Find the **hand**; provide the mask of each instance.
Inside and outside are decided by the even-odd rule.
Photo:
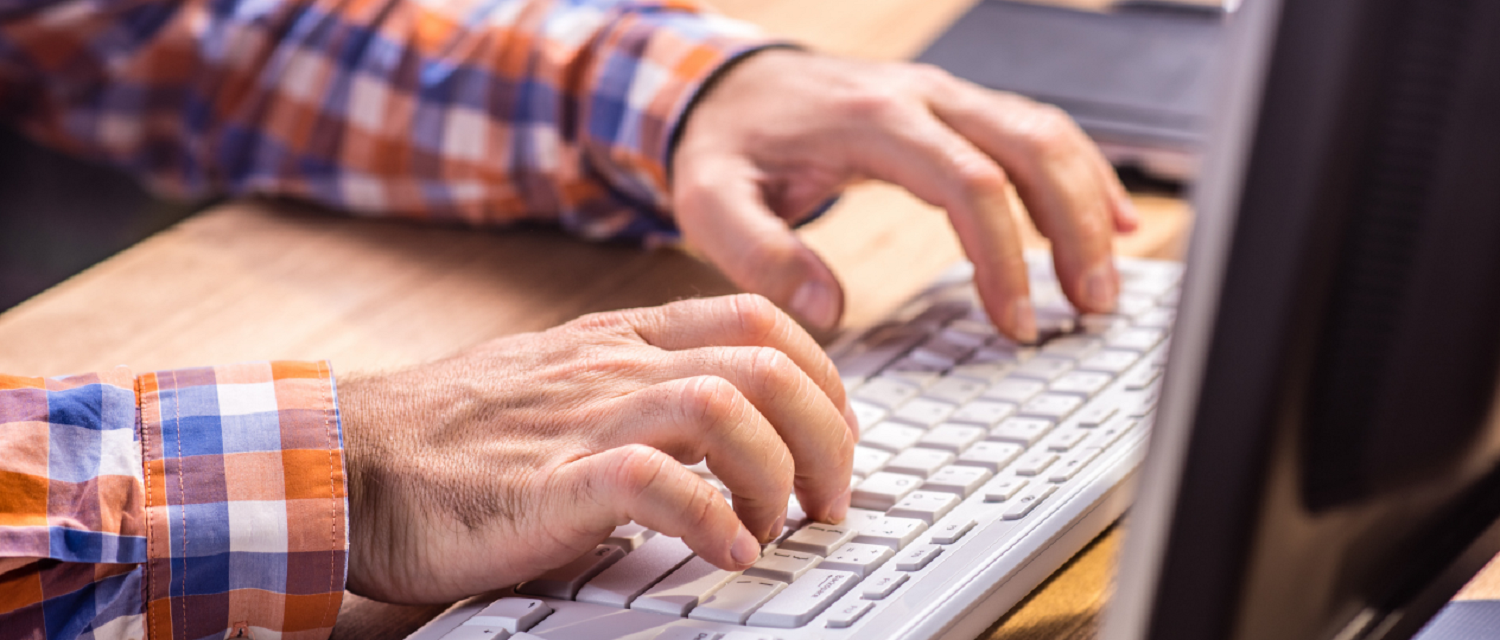
[[[1080,310],[1096,312],[1113,310],[1119,279],[1111,260],[1113,232],[1133,230],[1139,221],[1124,190],[1100,152],[1062,110],[1014,95],[989,91],[929,66],[854,61],[790,50],[766,50],[741,61],[708,90],[686,120],[673,161],[673,206],[683,237],[743,289],[768,296],[814,326],[832,328],[842,313],[842,290],[829,268],[789,230],[850,182],[870,178],[896,183],[927,202],[945,209],[974,268],[976,284],[986,310],[1001,331],[1018,340],[1035,341],[1036,331],[1020,239],[1012,212],[1016,193],[1041,232],[1053,241],[1055,266],[1065,293]]]
[[[684,541],[700,556],[723,569],[742,570],[758,558],[758,543],[781,533],[789,494],[794,490],[809,516],[828,522],[841,521],[847,513],[855,427],[838,374],[816,342],[764,297],[742,295],[587,316],[548,331],[499,339],[453,357],[398,373],[347,380],[339,388],[350,488],[349,590],[380,600],[398,602],[447,602],[529,579],[595,548],[617,526],[632,521]],[[716,489],[684,467],[702,460],[733,491],[733,509]]]

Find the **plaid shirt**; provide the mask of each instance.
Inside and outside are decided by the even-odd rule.
[[[691,101],[715,69],[766,44],[740,23],[702,14],[685,0],[0,0],[0,116],[48,144],[125,166],[170,193],[286,194],[361,213],[485,225],[550,219],[585,237],[645,240],[671,238],[666,170],[673,135]],[[261,363],[136,375],[127,369],[51,379],[0,376],[0,638],[325,638],[340,606],[347,554],[345,486],[335,384],[327,363]]]
[[[490,225],[530,220],[555,221],[587,239],[673,240],[667,184],[668,155],[677,124],[706,78],[727,62],[767,44],[743,23],[699,12],[696,0],[0,0],[0,116],[46,144],[115,163],[145,177],[158,191],[190,197],[207,194],[291,196],[358,213]]]
[[[272,362],[149,373],[138,377],[124,367],[100,373],[53,379],[0,377],[0,568],[0,638],[220,638],[243,631],[252,637],[323,638],[331,631],[341,600],[347,554],[345,485],[341,437],[333,377],[327,363]]]

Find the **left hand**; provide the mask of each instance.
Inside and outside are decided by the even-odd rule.
[[[1104,312],[1114,308],[1119,279],[1112,262],[1111,235],[1133,230],[1139,221],[1125,191],[1097,148],[1062,110],[1018,96],[984,89],[926,65],[865,62],[798,51],[774,49],[755,53],[724,73],[689,114],[673,159],[672,205],[683,237],[743,289],[767,296],[813,326],[831,329],[841,317],[843,293],[832,271],[790,230],[850,182],[870,178],[896,183],[931,204],[945,209],[975,270],[975,282],[987,312],[1002,332],[1019,341],[1035,341],[1036,329],[1019,233],[1011,214],[1016,193],[1041,232],[1053,241],[1055,266],[1064,292],[1081,311]]]

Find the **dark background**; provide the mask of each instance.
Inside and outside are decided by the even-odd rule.
[[[37,145],[8,128],[0,127],[0,312],[11,307],[187,216],[194,208],[186,204],[153,198],[127,175],[115,169],[69,157]]]

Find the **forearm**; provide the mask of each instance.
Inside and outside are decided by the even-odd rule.
[[[4,600],[0,626],[31,629],[51,638],[72,638],[88,629],[121,631],[122,637],[192,638],[229,633],[239,624],[249,631],[330,631],[340,602],[347,552],[345,489],[340,430],[332,375],[325,363],[255,363],[220,367],[157,372],[136,376],[126,369],[55,379],[0,377],[1,494],[12,498],[0,507],[0,558],[10,570],[0,577],[0,590],[18,595]]]
[[[642,238],[670,230],[665,166],[670,140],[693,96],[716,68],[763,43],[739,23],[700,14],[694,2],[504,0],[483,5],[382,0],[366,3],[302,0],[267,3],[211,3],[206,0],[152,0],[104,5],[97,13],[65,10],[53,0],[32,0],[63,19],[24,18],[0,24],[0,36],[28,54],[0,61],[0,76],[13,92],[38,97],[9,105],[32,133],[50,142],[125,165],[172,193],[284,194],[370,215],[393,215],[476,224],[502,224],[523,220],[555,220],[584,236]]]

